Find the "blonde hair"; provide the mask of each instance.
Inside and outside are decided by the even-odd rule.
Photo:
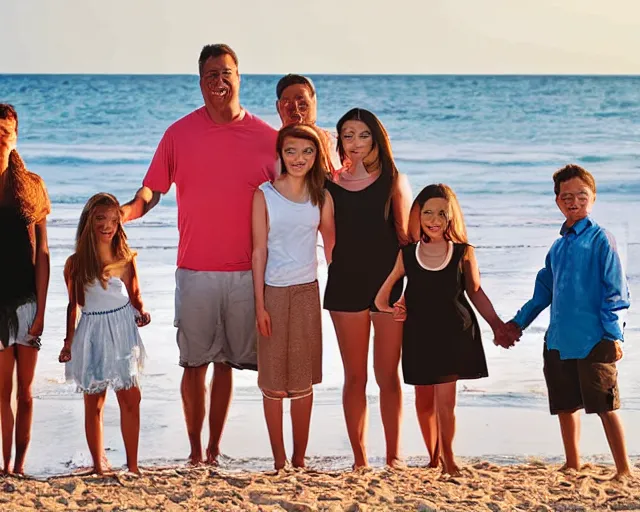
[[[418,195],[414,201],[414,205],[418,204],[420,214],[425,203],[430,199],[439,198],[446,200],[448,204],[447,221],[447,225],[444,234],[445,239],[457,243],[468,244],[468,238],[463,213],[456,195],[452,189],[447,185],[443,184],[431,184],[424,188]],[[428,235],[422,230],[422,225],[420,222],[420,231],[422,239],[429,239]]]
[[[128,247],[127,237],[123,227],[120,205],[116,198],[112,195],[107,193],[98,193],[90,198],[83,209],[80,218],[76,234],[76,241],[75,252],[71,259],[70,272],[80,306],[84,304],[84,286],[98,280],[105,289],[110,272],[116,268],[121,268],[133,260],[137,254]],[[111,244],[115,261],[105,266],[100,260],[97,250],[97,243],[95,238],[94,221],[95,210],[102,206],[117,209],[119,219],[115,234],[112,239]]]

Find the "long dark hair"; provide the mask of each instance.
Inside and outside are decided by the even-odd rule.
[[[329,170],[326,166],[327,165],[328,157],[325,146],[317,129],[307,125],[296,124],[283,127],[278,134],[276,146],[276,151],[282,162],[282,174],[286,174],[287,171],[282,153],[285,139],[289,137],[307,140],[313,143],[316,149],[316,157],[313,165],[305,177],[305,181],[311,202],[315,206],[323,207],[325,198],[324,186]]]
[[[368,173],[371,173],[380,170],[382,176],[388,177],[391,184],[389,191],[389,196],[385,208],[385,219],[389,214],[394,185],[398,175],[398,170],[394,162],[391,145],[388,133],[379,119],[371,112],[367,110],[358,108],[354,108],[342,116],[337,124],[337,128],[338,138],[337,147],[341,162],[344,163],[346,156],[341,136],[342,128],[347,121],[361,121],[367,126],[372,135],[373,145],[370,155],[364,159],[363,163]]]
[[[9,155],[8,171],[6,186],[9,193],[9,199],[18,210],[27,223],[38,221],[49,213],[49,203],[42,180],[39,176],[28,171],[18,152],[14,148]],[[14,107],[9,104],[0,103],[0,119],[15,119],[16,135],[18,131],[18,115]]]

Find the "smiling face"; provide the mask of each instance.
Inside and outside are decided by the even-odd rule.
[[[118,231],[120,224],[120,217],[119,210],[113,206],[97,206],[94,211],[93,216],[93,230],[96,241],[109,244]]]
[[[311,141],[306,139],[290,137],[286,137],[283,144],[282,151],[282,158],[287,173],[294,177],[304,177],[310,171],[314,164],[316,159],[317,151],[315,144]]]
[[[575,177],[561,183],[559,192],[556,198],[556,203],[566,218],[566,223],[569,228],[590,214],[595,200],[595,195],[591,188],[584,181],[577,177]]]
[[[231,56],[226,53],[218,57],[210,57],[203,66],[200,81],[201,90],[205,104],[217,111],[222,111],[234,101],[238,101],[240,84],[240,78],[237,66]]]
[[[276,104],[283,126],[287,126],[293,124],[307,124],[311,125],[315,124],[317,116],[317,107],[316,98],[308,86],[304,84],[294,84],[284,89],[280,98]]]
[[[353,163],[363,160],[373,149],[373,139],[371,131],[364,122],[356,120],[348,120],[343,124],[340,135],[345,154]]]
[[[449,212],[449,204],[447,200],[443,198],[431,198],[425,202],[421,210],[421,215],[420,219],[422,231],[428,236],[430,240],[435,242],[443,240],[448,226],[450,217]]]

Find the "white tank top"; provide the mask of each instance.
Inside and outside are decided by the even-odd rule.
[[[268,212],[269,226],[267,246],[268,252],[265,274],[265,283],[270,286],[281,287],[310,283],[317,279],[317,256],[318,230],[320,219],[320,209],[309,201],[302,203],[293,202],[281,195],[270,182],[265,182],[260,187],[264,195]]]

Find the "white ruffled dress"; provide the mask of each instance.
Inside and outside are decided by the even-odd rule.
[[[135,320],[139,314],[130,303],[124,284],[119,278],[111,277],[107,282],[106,290],[98,280],[84,287],[85,299],[81,317],[76,329],[71,348],[71,375],[78,387],[78,391],[85,393],[101,393],[109,387],[116,391],[139,386],[139,378],[146,354]]]

